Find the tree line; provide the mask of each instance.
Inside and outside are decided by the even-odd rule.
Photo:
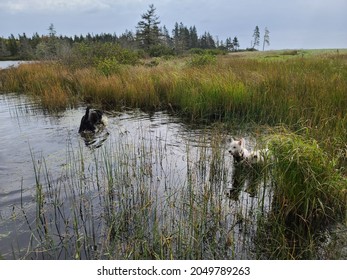
[[[125,49],[136,52],[140,55],[153,57],[167,55],[176,55],[183,54],[189,51],[205,50],[228,51],[240,51],[240,45],[237,37],[228,37],[224,42],[214,38],[210,33],[206,31],[199,35],[195,26],[187,26],[182,23],[175,23],[174,27],[170,33],[166,26],[160,26],[160,20],[156,13],[156,9],[154,5],[150,5],[147,11],[141,15],[141,19],[136,26],[136,32],[127,30],[123,33],[119,35],[107,33],[80,35],[76,35],[72,37],[64,36],[58,36],[53,24],[49,26],[47,35],[40,35],[36,33],[29,37],[25,33],[21,34],[16,37],[12,34],[7,38],[0,37],[0,58],[31,59],[51,59],[69,56],[75,50],[81,51],[85,46],[89,47],[94,44],[98,45],[103,44],[115,44]],[[258,33],[254,32],[252,45],[250,49],[255,49],[259,44],[259,28]],[[266,42],[269,44],[268,30],[267,33]]]

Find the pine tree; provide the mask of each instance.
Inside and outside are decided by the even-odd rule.
[[[188,49],[191,48],[191,36],[189,29],[181,22],[179,25],[176,21],[175,26],[172,32],[175,51],[177,54],[182,53]]]
[[[29,40],[24,32],[23,35],[19,35],[19,54],[22,59],[31,59],[33,55],[33,51],[29,42]]]
[[[270,44],[270,40],[269,33],[270,33],[268,29],[267,28],[266,26],[265,29],[263,41],[263,52],[265,48],[265,43],[268,47]]]
[[[232,43],[233,47],[233,50],[236,51],[237,51],[240,46],[239,43],[238,38],[235,36]]]
[[[160,23],[159,18],[155,13],[156,9],[152,3],[146,13],[141,16],[142,20],[138,22],[137,28],[137,32],[136,36],[139,43],[141,47],[147,51],[152,47],[158,44],[160,39],[159,27],[158,26]]]
[[[216,47],[215,41],[214,40],[212,36],[209,32],[205,32],[200,38],[199,43],[200,41],[200,48],[205,49],[215,49]]]
[[[0,37],[0,57],[10,56],[8,55],[12,54],[8,51],[5,39],[4,39]]]
[[[176,21],[174,28],[172,32],[173,40],[174,48],[176,52],[177,53],[178,53],[179,37],[179,26],[177,22]]]
[[[57,54],[57,48],[58,40],[56,36],[56,31],[54,25],[51,23],[48,29],[49,33],[48,35],[49,35],[47,43],[48,53],[47,55],[51,57],[52,58],[56,56]]]
[[[41,38],[37,32],[35,33],[34,33],[30,40],[30,42],[32,49],[35,49],[37,45],[41,42]]]
[[[180,38],[181,48],[184,51],[190,48],[190,34],[188,29],[181,21],[179,29]]]
[[[259,46],[260,40],[260,33],[259,28],[260,27],[256,26],[253,34],[253,45],[252,47],[254,50],[255,46]]]
[[[13,56],[17,56],[18,52],[19,52],[19,48],[18,45],[17,40],[12,33],[8,39],[8,49],[11,55]]]
[[[233,48],[233,44],[231,38],[232,37],[228,37],[226,40],[226,48],[228,51],[232,51],[234,47]]]
[[[165,25],[164,25],[160,33],[162,34],[162,44],[167,47],[171,48],[173,47],[173,43],[168,31],[168,30]]]
[[[195,26],[191,27],[189,29],[190,42],[189,45],[190,48],[197,48],[198,46],[198,37],[197,30]]]
[[[51,23],[48,29],[49,33],[49,37],[55,37],[56,35],[56,31],[54,26],[53,23]]]

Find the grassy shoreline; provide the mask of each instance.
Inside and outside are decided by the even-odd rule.
[[[347,53],[340,51],[306,56],[290,55],[290,59],[280,59],[252,58],[239,58],[232,55],[218,57],[211,60],[188,57],[179,59],[159,60],[150,68],[147,63],[133,66],[119,64],[108,60],[94,67],[77,68],[54,62],[21,65],[15,68],[0,72],[0,92],[14,92],[30,94],[39,99],[43,107],[49,110],[63,110],[80,102],[91,103],[109,110],[125,107],[140,108],[144,110],[166,110],[180,115],[192,122],[223,121],[250,122],[272,126],[282,124],[295,131],[299,130],[304,131],[314,138],[333,154],[340,155],[341,164],[345,165],[347,134]]]

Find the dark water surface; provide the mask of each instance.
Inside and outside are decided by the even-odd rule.
[[[143,153],[150,153],[148,169],[151,174],[151,187],[160,194],[169,186],[187,186],[188,178],[187,166],[192,166],[194,173],[198,174],[202,156],[206,162],[209,158],[214,130],[213,127],[191,127],[183,123],[177,118],[162,112],[149,114],[138,111],[122,112],[106,112],[108,119],[107,132],[94,139],[92,145],[85,147],[85,140],[78,133],[80,120],[84,113],[85,107],[70,109],[57,114],[47,114],[34,102],[26,96],[13,94],[2,94],[0,99],[0,254],[4,259],[22,258],[26,248],[33,238],[31,227],[35,226],[35,213],[37,213],[37,199],[36,180],[45,181],[41,178],[48,174],[51,181],[60,184],[70,184],[64,179],[65,173],[68,168],[70,151],[82,151],[84,164],[90,174],[94,174],[95,164],[93,163],[96,153],[101,153],[106,146],[105,152],[115,149],[120,155],[125,147],[134,155],[143,154],[139,159],[131,159],[135,166],[145,157]],[[237,191],[235,200],[231,200],[224,194],[228,188],[232,188],[232,168],[231,159],[227,152],[228,141],[222,141],[221,151],[224,171],[223,176],[220,180],[220,190],[216,191],[225,201],[226,220],[233,224],[238,221],[233,220],[237,212],[252,213],[254,219],[258,200],[255,194],[247,190],[241,189]],[[202,175],[193,175],[197,185],[205,186],[208,178],[205,173],[211,171],[207,171]],[[247,248],[241,248],[239,257],[232,253],[235,258],[248,258]],[[225,139],[231,137],[226,133]],[[207,156],[201,155],[204,150]],[[239,241],[244,245],[244,240]],[[96,211],[99,206],[95,205]],[[238,237],[243,239],[244,235]],[[255,229],[250,230],[254,233]]]
[[[58,113],[46,113],[40,105],[25,95],[11,94],[0,94],[0,259],[65,258],[73,258],[74,243],[78,243],[65,222],[71,221],[76,205],[85,203],[91,205],[94,212],[85,214],[93,221],[78,221],[85,226],[88,222],[99,227],[91,232],[97,235],[92,247],[99,248],[104,241],[105,216],[106,200],[100,193],[105,192],[108,185],[122,186],[123,182],[119,184],[106,181],[122,180],[132,188],[140,190],[137,194],[149,193],[149,200],[154,206],[148,206],[149,215],[148,220],[159,215],[160,224],[164,227],[174,227],[176,218],[182,219],[180,226],[191,226],[191,222],[183,223],[181,210],[187,205],[186,196],[189,187],[193,186],[197,203],[204,198],[205,192],[212,197],[209,202],[220,208],[219,229],[214,232],[213,238],[220,240],[233,248],[227,249],[221,243],[222,253],[207,251],[199,257],[206,258],[253,259],[257,226],[257,219],[270,210],[271,200],[270,182],[264,177],[259,180],[243,174],[245,170],[235,168],[228,152],[230,138],[244,137],[247,142],[247,148],[252,149],[255,145],[256,140],[251,132],[238,128],[233,131],[222,131],[214,125],[193,126],[183,123],[181,119],[163,112],[150,114],[135,110],[123,112],[106,112],[108,119],[107,129],[87,139],[78,134],[80,121],[85,112],[85,105]],[[46,241],[44,223],[51,227],[51,242],[67,248],[66,255],[40,251]],[[115,205],[123,203],[122,196],[130,193],[124,188],[113,193]],[[38,186],[43,187],[44,207],[47,212],[42,215],[38,202]],[[0,62],[0,69],[18,65],[19,62]],[[87,252],[77,257],[84,259],[93,258],[93,253]],[[206,226],[213,218],[213,214],[206,212]],[[346,242],[338,246],[344,250],[343,256],[346,256]],[[62,212],[60,220],[54,216],[57,209]],[[331,242],[331,236],[329,232],[323,242]],[[44,215],[54,217],[47,221],[41,219]],[[172,217],[167,223],[160,221],[168,216]],[[72,245],[63,245],[65,241],[71,239]],[[220,153],[216,164],[213,154]],[[56,208],[46,205],[60,203]],[[88,237],[89,231],[85,230],[84,235]],[[345,235],[337,240],[346,240]],[[345,232],[344,225],[339,231]],[[136,202],[130,206],[136,208]],[[212,176],[215,171],[218,176]],[[86,189],[79,190],[81,186]],[[144,186],[150,189],[144,190]]]

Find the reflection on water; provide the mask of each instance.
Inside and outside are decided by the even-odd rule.
[[[81,137],[84,139],[85,145],[91,148],[100,148],[110,135],[106,127],[101,130],[99,130],[95,132],[90,132],[88,131],[80,133]]]
[[[25,187],[30,186],[35,180],[33,173],[33,167],[31,152],[38,160],[42,155],[55,168],[64,163],[64,157],[67,141],[72,138],[77,136],[76,133],[75,123],[78,119],[76,111],[68,111],[63,115],[52,116],[46,115],[33,103],[21,96],[11,95],[0,95],[0,128],[2,132],[0,139],[0,159],[1,165],[0,169],[1,175],[1,190],[2,194],[12,193],[19,190],[20,185]],[[2,206],[4,197],[2,196],[0,203]]]
[[[107,112],[108,127],[99,134],[79,136],[78,130],[85,108],[70,109],[55,115],[46,114],[40,107],[25,96],[10,94],[0,96],[0,160],[0,254],[5,258],[12,258],[14,239],[19,251],[29,243],[30,237],[28,230],[37,211],[37,180],[46,181],[48,193],[53,192],[50,188],[54,185],[68,184],[71,179],[66,173],[76,159],[71,157],[71,151],[80,151],[83,155],[83,164],[75,168],[86,173],[84,180],[92,180],[92,176],[98,176],[95,160],[98,154],[109,153],[108,158],[118,157],[118,161],[132,163],[128,166],[111,166],[115,170],[120,170],[130,177],[124,178],[119,173],[112,174],[113,180],[122,180],[121,187],[127,186],[143,188],[144,182],[139,182],[134,174],[141,173],[151,187],[151,195],[155,197],[157,206],[167,203],[159,197],[176,197],[179,201],[179,188],[186,187],[193,183],[203,192],[208,182],[216,188],[215,193],[222,201],[226,227],[237,232],[236,227],[241,225],[233,218],[242,214],[252,220],[258,205],[258,197],[264,197],[265,189],[259,189],[257,178],[249,174],[244,177],[244,172],[232,168],[232,161],[227,152],[229,134],[225,134],[220,146],[215,149],[219,155],[223,170],[219,173],[213,169],[214,156],[212,151],[214,132],[213,127],[192,128],[182,123],[179,119],[160,112],[149,114],[134,110],[130,112]],[[251,242],[252,233],[244,241],[245,235],[239,235],[239,243],[232,253],[234,258],[249,258],[250,254],[248,250]],[[95,186],[87,192],[94,197],[100,189],[100,185],[106,185],[110,182],[97,181]],[[100,204],[92,201],[95,213],[101,213]],[[47,179],[37,178],[46,173]],[[21,209],[25,209],[26,215],[21,216]],[[106,169],[112,164],[105,162]],[[104,174],[112,170],[102,170]],[[255,227],[250,230],[254,235]],[[65,208],[66,214],[71,210]],[[212,180],[216,180],[215,187]],[[244,213],[240,214],[240,208]]]

